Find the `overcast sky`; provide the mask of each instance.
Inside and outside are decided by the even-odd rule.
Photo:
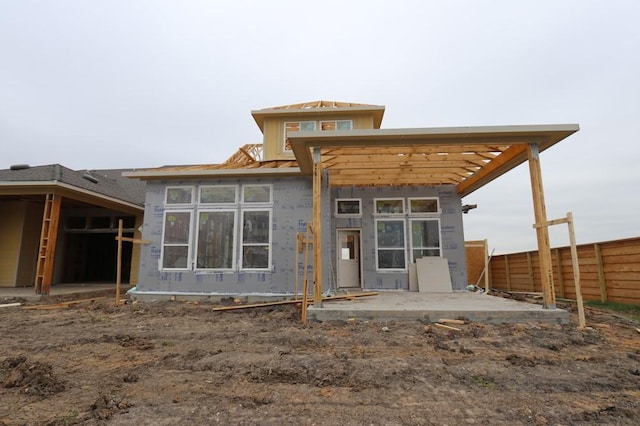
[[[58,163],[73,169],[134,168],[222,162],[242,144],[261,142],[261,134],[250,114],[250,110],[320,99],[386,105],[382,128],[579,123],[581,131],[541,154],[548,218],[553,219],[574,212],[578,244],[640,236],[640,1],[401,1],[198,1],[0,0],[0,169],[15,164],[41,165]],[[465,216],[465,239],[487,239],[495,254],[536,248],[528,168],[526,163],[462,200],[479,207]],[[552,228],[552,246],[568,245],[566,226]]]

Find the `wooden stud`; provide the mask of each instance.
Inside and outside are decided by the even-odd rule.
[[[510,268],[509,259],[507,254],[505,254],[504,257],[505,263],[506,279],[507,287],[507,291],[511,291],[511,285]]]
[[[558,281],[559,293],[561,298],[565,298],[566,296],[564,281],[562,255],[560,249],[555,249],[555,253],[556,261],[558,272]]]
[[[536,227],[536,232],[538,245],[539,263],[544,307],[548,309],[555,309],[556,305],[551,255],[549,240],[548,226]],[[539,147],[537,143],[531,143],[527,145],[527,154],[529,166],[535,217],[535,224],[543,224],[547,222],[546,210],[539,155]]]
[[[321,186],[322,182],[322,167],[319,148],[314,148],[313,188],[313,223],[314,259],[313,263],[314,283],[314,298],[313,296],[314,306],[321,306],[322,302],[322,245],[321,220],[322,222],[321,207],[322,198],[321,194],[322,190]]]
[[[118,227],[117,250],[117,262],[116,283],[115,302],[115,306],[119,306],[120,302],[121,273],[122,261],[122,253],[123,223],[123,219],[118,219]]]
[[[528,270],[528,277],[530,286],[530,290],[531,292],[535,292],[535,280],[533,264],[532,259],[531,252],[527,252],[526,254]]]
[[[567,222],[569,230],[569,234],[573,268],[574,284],[576,295],[576,299],[578,307],[579,324],[579,328],[583,329],[586,325],[583,300],[581,292],[580,277],[579,265],[576,242],[573,221],[573,217],[571,212],[567,212]]]
[[[306,325],[307,318],[308,296],[308,264],[309,260],[308,258],[309,244],[307,243],[309,238],[311,225],[307,222],[305,234],[304,256],[303,277],[302,307],[301,318],[302,323]]]
[[[212,311],[221,311],[238,310],[242,309],[264,307],[284,305],[297,304],[302,304],[302,302],[297,300],[283,300],[279,301],[267,302],[242,305],[238,305],[218,307],[212,309]],[[356,293],[347,295],[343,295],[323,297],[323,301],[346,300],[352,300],[359,297],[373,296],[380,294],[377,292],[365,292],[361,293]]]
[[[437,327],[448,330],[455,331],[463,331],[459,328],[450,326],[443,324],[437,323],[433,324]]]
[[[597,267],[598,279],[599,289],[600,287],[601,302],[607,302],[608,297],[607,296],[607,292],[605,275],[603,261],[600,246],[598,243],[594,244],[594,249]]]
[[[118,224],[118,233],[115,239],[117,242],[117,262],[116,281],[115,302],[115,306],[119,306],[120,302],[122,266],[122,242],[130,242],[136,244],[148,244],[152,241],[126,237],[123,236],[123,219],[119,219]]]

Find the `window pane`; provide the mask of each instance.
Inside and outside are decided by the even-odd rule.
[[[405,269],[406,266],[405,261],[405,250],[388,250],[378,249],[378,269]]]
[[[379,248],[404,248],[404,221],[377,221],[377,243]]]
[[[337,130],[351,130],[352,128],[352,122],[349,120],[343,120],[337,122]]]
[[[188,244],[191,212],[166,212],[165,215],[164,244]]]
[[[234,222],[235,216],[234,212],[201,212],[199,216],[198,242],[197,265],[198,268],[218,269],[231,269],[233,265],[233,244]]]
[[[245,269],[266,269],[270,266],[268,265],[269,255],[269,251],[268,246],[243,246],[243,263],[242,267]]]
[[[402,198],[397,200],[376,200],[376,213],[385,214],[393,214],[404,213],[403,202]]]
[[[439,235],[439,225],[437,220],[421,221],[423,220],[417,221],[413,220],[412,223],[412,243],[413,247],[429,247],[431,248],[440,246]]]
[[[166,204],[191,204],[192,200],[192,187],[186,188],[168,188],[166,195]]]
[[[315,129],[315,122],[301,122],[300,125],[300,131],[314,131]]]
[[[269,211],[245,211],[243,215],[243,243],[257,244],[264,243],[269,243]]]
[[[342,215],[360,215],[360,200],[337,200],[337,214]]]
[[[413,252],[413,256],[414,260],[423,257],[439,257],[440,255],[440,250],[438,249],[414,249]]]
[[[200,203],[223,203],[227,204],[236,202],[236,187],[229,187],[222,186],[218,187],[202,187],[200,195]]]
[[[410,213],[438,213],[438,203],[437,199],[410,199]]]
[[[188,261],[188,246],[164,246],[163,251],[163,268],[187,269]]]
[[[246,203],[263,203],[271,201],[270,186],[247,186],[243,187],[243,201]]]

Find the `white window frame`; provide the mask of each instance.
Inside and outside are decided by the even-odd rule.
[[[302,130],[303,124],[309,124],[309,123],[313,124],[313,130],[314,132],[317,128],[318,123],[313,120],[302,120],[300,121],[285,121],[283,124],[283,133],[282,148],[282,152],[288,153],[292,153],[292,149],[287,149],[287,125],[295,123],[299,125],[299,131],[311,131],[309,130]]]
[[[212,207],[222,206],[220,207],[227,206],[237,206],[239,197],[239,185],[203,185],[198,188],[198,205],[203,206]],[[214,187],[217,188],[233,188],[235,192],[234,202],[201,202],[203,189],[212,188]]]
[[[335,205],[334,216],[342,218],[351,218],[362,217],[362,198],[336,198],[335,201]],[[358,201],[358,213],[339,213],[339,203],[343,201]]]
[[[257,206],[272,206],[273,202],[273,184],[248,184],[246,185],[242,185],[241,190],[241,200],[242,198],[241,204],[244,206],[250,206],[250,208]],[[265,187],[269,188],[269,201],[246,201],[245,196],[245,190],[252,187]]]
[[[323,131],[344,131],[353,130],[353,120],[343,120],[338,119],[334,120],[323,120],[319,121],[319,123],[318,130]],[[335,130],[323,130],[322,128],[324,123],[335,123]],[[349,123],[349,129],[338,129],[338,123]]]
[[[193,220],[195,213],[193,209],[165,209],[163,216],[163,228],[161,244],[161,252],[159,269],[163,271],[187,271],[192,269],[192,248],[193,226]],[[166,232],[167,216],[175,213],[189,213],[189,230],[186,244],[182,243],[165,243]],[[183,247],[187,245],[187,263],[185,268],[168,268],[164,267],[165,247]]]
[[[390,217],[388,218],[377,218],[374,220],[375,250],[375,264],[377,272],[407,272],[407,239],[406,220],[403,218],[396,218]],[[403,248],[389,247],[379,247],[378,224],[381,222],[398,222],[402,224],[403,234]],[[404,266],[401,268],[380,268],[379,263],[379,250],[394,250],[401,251],[404,255]]]
[[[253,271],[260,272],[271,271],[272,265],[272,260],[273,216],[273,212],[272,208],[268,206],[261,207],[256,206],[256,207],[246,208],[240,209],[240,218],[239,225],[240,229],[239,233],[239,248],[238,246],[239,258],[238,269],[241,271]],[[244,243],[244,215],[248,212],[267,212],[269,215],[268,226],[269,234],[267,243]],[[244,246],[266,246],[268,251],[268,260],[266,268],[246,268],[243,266],[244,262]]]
[[[408,214],[412,216],[430,216],[439,215],[441,211],[439,199],[438,197],[412,197],[407,199],[407,206]],[[412,211],[411,206],[411,202],[415,200],[415,201],[430,200],[428,201],[435,200],[436,202],[436,212],[416,212]]]
[[[384,198],[374,198],[374,204],[373,206],[374,216],[404,216],[406,210],[405,199],[401,197],[392,198],[386,197]],[[402,212],[378,212],[377,206],[379,201],[401,201]]]
[[[442,234],[441,227],[440,218],[416,217],[414,218],[410,218],[409,223],[410,245],[410,259],[412,263],[415,263],[414,250],[438,250],[439,253],[437,257],[442,257]],[[437,223],[438,237],[438,247],[428,246],[424,246],[416,247],[413,240],[413,223],[416,222],[428,222],[428,221]]]
[[[238,234],[238,223],[239,209],[235,208],[221,208],[217,209],[205,208],[196,210],[197,215],[198,227],[194,230],[196,234],[195,239],[194,266],[194,270],[199,271],[205,271],[228,272],[234,271],[237,260],[237,254],[238,250],[237,246]],[[231,250],[232,250],[232,260],[230,268],[202,268],[198,267],[198,263],[200,228],[199,224],[200,218],[200,213],[216,213],[218,212],[222,213],[225,212],[232,212],[234,215],[233,238]]]
[[[164,204],[165,206],[176,207],[187,206],[191,206],[195,205],[194,194],[194,186],[167,186],[165,189]],[[186,203],[170,203],[168,199],[169,195],[169,191],[173,189],[190,190],[191,194],[191,198],[190,202]]]

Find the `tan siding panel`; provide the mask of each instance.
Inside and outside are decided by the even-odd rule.
[[[0,204],[0,234],[3,238],[0,238],[0,286],[5,287],[14,287],[15,285],[17,267],[19,255],[24,213],[25,206],[23,202],[4,202]]]

